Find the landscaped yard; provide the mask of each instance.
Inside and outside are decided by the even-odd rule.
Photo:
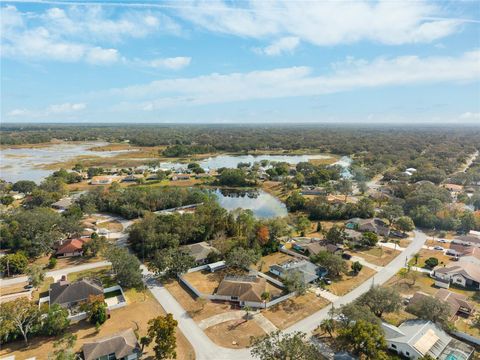
[[[245,320],[232,320],[215,325],[206,329],[205,333],[218,345],[230,348],[242,348],[250,346],[250,337],[252,336],[256,337],[266,335],[266,334],[260,326],[256,324],[254,320],[243,321]]]
[[[353,253],[358,256],[364,258],[366,261],[375,265],[384,266],[386,265],[401,253],[400,251],[384,247],[372,247],[371,249],[359,251],[354,251]]]
[[[343,274],[340,279],[333,281],[331,285],[326,286],[326,289],[338,296],[342,296],[346,294],[361,284],[366,281],[376,273],[373,269],[363,266],[362,270],[356,275],[351,274],[353,273]],[[348,267],[350,268],[352,262],[348,262]]]
[[[327,306],[330,303],[325,299],[310,292],[305,293],[307,294],[291,298],[271,307],[266,310],[262,310],[262,314],[276,326],[281,329],[284,329],[290,326],[306,317]]]
[[[79,351],[83,343],[94,340],[95,338],[105,336],[116,333],[122,330],[129,328],[138,329],[139,336],[145,336],[148,326],[148,320],[165,313],[160,304],[151,296],[150,292],[139,293],[134,290],[127,290],[126,295],[129,304],[125,307],[111,311],[111,316],[106,323],[101,326],[97,334],[94,326],[84,321],[79,322],[71,326],[69,331],[78,337],[75,347],[75,351]],[[49,353],[53,352],[53,343],[56,338],[40,337],[31,338],[30,347],[24,348],[23,341],[17,341],[13,343],[3,345],[0,351],[0,356],[11,355],[16,355],[16,359],[24,359],[32,357],[39,359],[47,359]],[[190,344],[184,335],[177,330],[177,359],[187,360],[194,359],[194,351]],[[149,347],[147,357],[153,355],[152,347]]]

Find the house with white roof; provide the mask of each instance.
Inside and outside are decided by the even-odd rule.
[[[407,320],[397,327],[387,323],[382,323],[382,329],[384,330],[386,343],[389,350],[396,352],[400,355],[410,359],[418,359],[428,355],[435,359],[444,360],[466,360],[471,359],[474,351],[473,347],[458,340],[454,339],[438,326],[430,321],[417,319]]]

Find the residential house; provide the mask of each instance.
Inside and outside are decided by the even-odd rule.
[[[196,263],[199,264],[204,264],[208,262],[208,255],[213,252],[214,253],[220,253],[217,249],[212,246],[211,246],[206,242],[199,242],[201,243],[197,243],[188,245],[182,248],[186,249],[190,256],[194,257]]]
[[[345,240],[349,242],[350,243],[357,244],[361,242],[363,235],[359,231],[350,229],[351,228],[347,228],[344,230],[345,236]]]
[[[49,301],[50,305],[57,304],[61,305],[62,307],[69,308],[73,307],[87,300],[92,295],[96,296],[104,294],[104,288],[99,282],[88,279],[84,279],[71,283],[63,276],[62,279],[50,285],[49,294]]]
[[[66,240],[63,242],[61,244],[58,248],[55,254],[58,257],[71,257],[82,256],[83,254],[83,247],[86,241],[87,240],[79,238],[81,239],[75,238],[77,239],[70,239]]]
[[[188,180],[190,179],[190,175],[188,174],[173,174],[171,178],[172,181]]]
[[[266,290],[266,280],[263,278],[255,276],[226,276],[220,283],[217,289],[216,295],[224,296],[226,300],[237,302],[242,306],[257,306],[263,302],[262,295]]]
[[[458,315],[469,316],[475,311],[474,306],[467,301],[467,297],[463,294],[455,293],[445,289],[441,289],[437,291],[434,297],[439,300],[443,302],[448,304],[450,308],[450,320],[454,319]],[[431,297],[430,295],[423,292],[416,292],[410,300],[409,304],[414,304],[420,300],[426,297]]]
[[[470,233],[466,235],[458,236],[452,240],[452,243],[473,246],[480,247],[480,236],[477,235],[473,233]]]
[[[468,262],[458,261],[460,262],[444,267],[436,267],[432,272],[432,276],[436,281],[436,285],[440,287],[447,287],[451,284],[467,288],[471,288],[480,290],[480,267],[476,264]]]
[[[139,180],[144,178],[145,177],[141,174],[132,174],[125,176],[122,180],[122,182],[137,182]]]
[[[65,198],[58,200],[60,201],[55,202],[51,205],[52,207],[53,208],[62,212],[66,210],[73,205],[73,199],[70,197],[65,197]]]
[[[314,255],[321,251],[325,250],[325,248],[322,244],[320,240],[320,239],[307,238],[299,237],[301,238],[297,238],[293,239],[292,248],[293,249],[297,251],[306,256]]]
[[[130,328],[115,334],[97,339],[91,342],[85,343],[82,348],[83,358],[85,360],[132,360],[139,359],[141,355],[141,348],[138,342],[135,334],[133,330]]]
[[[302,279],[305,284],[310,283],[326,275],[326,269],[320,268],[314,264],[306,260],[290,260],[283,263],[271,265],[268,270],[273,274],[278,276],[281,278],[286,278],[289,274],[296,273],[300,273]]]
[[[91,179],[90,184],[93,185],[108,185],[114,183],[112,182],[116,182],[120,181],[121,178],[117,176],[95,176]]]
[[[385,333],[385,339],[389,350],[397,352],[400,355],[410,359],[418,359],[428,355],[434,359],[445,360],[467,360],[471,358],[475,349],[471,346],[458,340],[454,339],[438,326],[431,321],[416,319],[406,321],[397,327],[386,323],[382,323],[382,328]]]
[[[365,219],[357,218],[352,218],[346,222],[345,227],[351,230],[357,230],[361,232],[372,232],[382,236],[388,236],[390,232],[388,225],[382,220],[378,218]]]

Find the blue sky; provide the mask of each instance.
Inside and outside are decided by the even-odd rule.
[[[107,1],[103,2],[43,1],[1,1],[1,122],[58,122],[79,123],[90,122],[167,123],[254,123],[275,122],[288,123],[323,122],[388,123],[395,122],[424,123],[480,123],[480,3],[476,1],[276,1],[210,1]]]

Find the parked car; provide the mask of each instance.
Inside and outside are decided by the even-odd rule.
[[[447,243],[447,240],[443,239],[438,239],[437,241],[441,243]]]
[[[333,282],[328,278],[324,278],[323,280],[325,283],[325,284],[329,285]]]
[[[434,246],[434,250],[444,251],[443,250],[445,249],[441,246]]]
[[[346,260],[350,260],[352,257],[352,255],[347,253],[343,253],[341,256],[342,258]]]
[[[29,290],[34,288],[32,284],[28,284],[24,286],[24,290],[25,289]]]

